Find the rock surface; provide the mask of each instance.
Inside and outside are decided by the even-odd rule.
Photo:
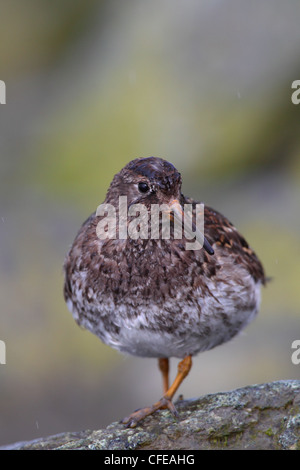
[[[118,423],[113,423],[103,430],[64,433],[28,442],[21,442],[3,447],[0,449],[29,449],[34,450],[49,449],[126,450],[169,450],[232,449],[263,449],[300,450],[300,380],[289,380],[249,386],[232,391],[207,395],[193,400],[184,400],[177,402],[176,406],[179,413],[179,419],[175,420],[169,411],[158,412],[154,415],[146,419],[134,429],[129,429]]]

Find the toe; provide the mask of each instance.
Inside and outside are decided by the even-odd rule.
[[[157,402],[153,406],[144,408],[137,410],[127,417],[122,420],[121,423],[126,425],[127,428],[132,428],[136,427],[138,423],[148,416],[161,409],[169,409],[169,410],[175,418],[178,418],[179,416],[178,412],[175,406],[172,402],[170,398],[164,396]]]

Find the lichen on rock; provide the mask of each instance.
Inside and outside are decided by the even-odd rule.
[[[118,423],[113,423],[103,430],[64,433],[27,442],[23,442],[5,446],[1,449],[16,449],[47,450],[53,449],[70,450],[74,449],[99,450],[165,450],[236,449],[262,449],[300,450],[300,380],[284,380],[260,385],[253,385],[231,391],[212,394],[195,399],[181,400],[176,404],[179,414],[179,418],[175,419],[168,410],[158,412],[148,417],[134,429],[129,429]]]

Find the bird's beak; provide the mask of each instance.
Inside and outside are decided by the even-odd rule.
[[[178,222],[184,230],[184,234],[187,239],[193,239],[195,238],[198,243],[198,249],[204,247],[208,254],[213,255],[214,251],[212,247],[205,237],[200,228],[196,226],[192,220],[192,216],[191,212],[184,211],[178,199],[174,199],[168,204],[169,210],[168,214],[170,219]],[[204,223],[202,226],[204,227]]]

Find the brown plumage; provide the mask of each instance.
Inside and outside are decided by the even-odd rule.
[[[186,204],[192,204],[194,217],[199,209],[196,202],[181,194],[181,175],[172,164],[159,158],[150,157],[134,160],[124,167],[114,178],[109,188],[104,202],[113,206],[116,214],[115,238],[99,239],[99,224],[107,215],[92,214],[82,226],[64,263],[65,275],[64,296],[69,308],[77,322],[98,336],[105,343],[125,353],[158,358],[164,381],[164,397],[154,405],[134,413],[124,420],[129,426],[135,426],[141,419],[159,409],[168,407],[175,415],[177,413],[171,399],[190,369],[192,356],[231,339],[254,318],[259,306],[260,288],[265,282],[263,267],[248,243],[227,218],[209,207],[204,207],[204,228],[203,249],[187,250],[185,233],[181,239],[174,238],[174,218],[181,214]],[[119,238],[119,196],[127,196],[127,212],[135,204],[143,204],[146,209],[147,231],[143,238]],[[154,204],[166,205],[170,223],[170,239],[163,239],[162,223],[159,224],[159,239],[151,239],[150,211]],[[174,384],[169,389],[167,359],[174,356],[182,358]],[[126,223],[128,229],[135,216],[129,216]]]

